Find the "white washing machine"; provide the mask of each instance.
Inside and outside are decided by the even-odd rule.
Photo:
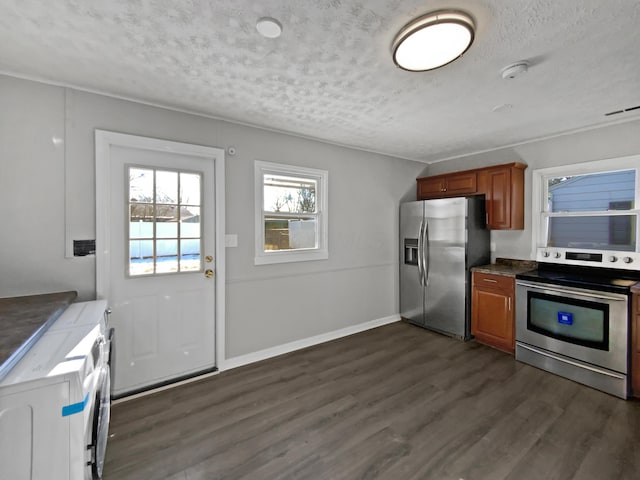
[[[101,478],[107,439],[110,408],[110,336],[107,327],[106,300],[71,304],[56,321],[0,383],[0,479],[23,480],[84,480]]]

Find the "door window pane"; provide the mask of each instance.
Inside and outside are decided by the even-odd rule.
[[[178,173],[170,171],[156,171],[156,203],[161,204],[178,204]]]
[[[180,214],[181,218],[180,233],[181,238],[200,238],[201,226],[200,207],[187,206],[189,207],[182,207]]]
[[[149,204],[130,204],[130,238],[153,238],[154,216],[154,206]]]
[[[129,168],[129,200],[132,202],[140,202],[153,203],[154,199],[154,173],[152,169],[134,168]]]
[[[156,236],[159,238],[174,238],[178,237],[178,205],[158,205],[156,208]]]
[[[201,200],[200,185],[201,179],[199,174],[185,173],[180,173],[180,203],[183,205],[200,205]]]
[[[131,240],[129,243],[129,254],[130,258],[129,267],[129,275],[146,275],[154,273],[154,244],[153,240]]]
[[[160,239],[156,241],[156,273],[161,273],[178,272],[178,243],[177,239],[171,240],[166,239],[160,240]]]
[[[129,215],[128,230],[129,264],[128,272],[130,276],[198,271],[202,269],[201,251],[202,233],[201,216],[202,212],[201,189],[202,176],[198,173],[148,169],[130,166],[128,172],[128,193]]]
[[[200,239],[186,239],[181,242],[180,271],[196,271],[200,269],[201,262],[200,261]]]

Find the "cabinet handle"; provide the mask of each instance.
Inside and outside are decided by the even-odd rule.
[[[511,297],[508,297],[508,311],[511,311]]]
[[[484,278],[483,281],[493,283],[498,283],[498,281],[493,279]]]

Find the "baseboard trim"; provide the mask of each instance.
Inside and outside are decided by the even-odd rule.
[[[299,340],[247,354],[227,359],[217,368],[221,371],[224,371],[274,357],[319,344],[382,326],[400,321],[401,319],[400,314],[394,315],[347,327],[337,330]]]

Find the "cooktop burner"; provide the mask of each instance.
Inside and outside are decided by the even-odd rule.
[[[547,264],[540,262],[536,270],[533,270],[516,275],[517,279],[527,280],[535,282],[540,282],[594,290],[599,291],[605,291],[623,293],[628,293],[631,287],[640,281],[640,272],[632,271],[624,271],[612,269],[587,267],[569,266],[553,264]]]

